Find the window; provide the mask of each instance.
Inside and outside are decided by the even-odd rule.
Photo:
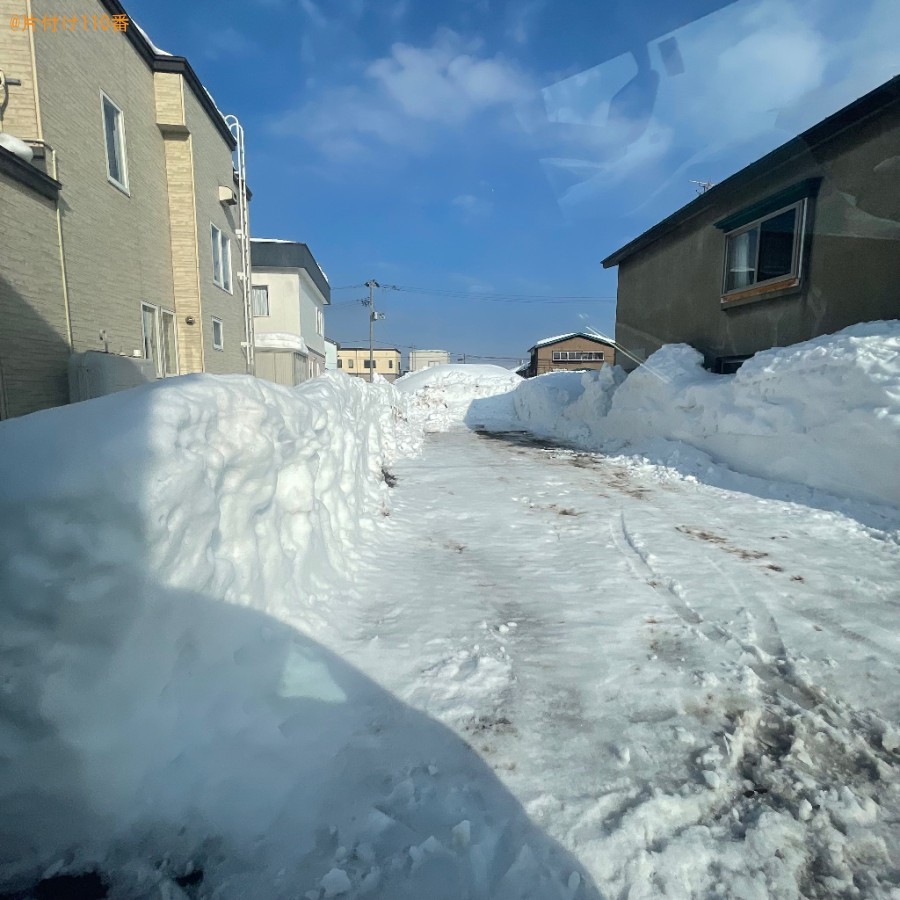
[[[267,317],[270,315],[269,307],[268,286],[258,286],[254,285],[252,288],[252,315],[256,317],[264,316]]]
[[[230,240],[223,237],[222,244],[222,285],[224,289],[230,293],[232,291],[231,274],[231,263]]]
[[[605,357],[603,351],[552,351],[552,361],[604,361]]]
[[[141,307],[143,356],[145,360],[152,360],[157,377],[178,375],[174,312],[160,309],[150,304],[143,303]]]
[[[316,327],[318,335],[324,335],[324,312],[320,307],[316,307]]]
[[[159,374],[159,349],[157,323],[157,307],[147,304],[141,304],[143,358],[154,362],[155,371]]]
[[[160,310],[160,341],[161,349],[160,358],[162,366],[162,375],[167,376],[176,375],[178,371],[175,326],[175,317],[173,312],[165,310]]]
[[[391,359],[392,360],[388,360],[388,367],[389,369],[393,369],[393,360]]]
[[[806,203],[805,199],[784,208],[780,209],[726,234],[725,267],[723,289],[723,295],[753,288],[759,285],[771,284],[774,288],[786,282],[796,282],[799,278],[803,225]]]
[[[215,225],[211,225],[212,256],[213,268],[213,281],[217,285],[230,293],[232,289],[231,278],[231,263],[230,242]]]
[[[220,319],[213,317],[212,320],[212,328],[213,348],[217,350],[223,350],[223,324]]]
[[[101,101],[108,180],[124,192],[128,193],[127,165],[126,161],[123,116],[122,112],[106,95],[101,92]]]
[[[348,359],[347,362],[347,367],[351,369],[354,368],[354,360],[352,359]]]
[[[340,358],[338,358],[337,361],[337,367],[338,369],[342,368],[342,364],[343,360]]]
[[[365,359],[363,362],[365,369],[377,369],[377,360],[374,359],[370,361],[369,359]]]

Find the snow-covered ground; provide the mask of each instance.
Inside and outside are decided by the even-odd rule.
[[[707,377],[683,348],[665,348],[638,374],[552,375],[526,381],[494,367],[442,367],[388,385],[329,374],[291,391],[242,377],[187,377],[0,424],[0,889],[22,899],[64,890],[64,878],[96,870],[114,897],[321,898],[689,898],[900,897],[900,638],[900,512],[889,492],[900,400],[897,325],[884,323],[759,357],[736,377]],[[739,442],[768,435],[772,458],[743,465]],[[852,431],[856,463],[837,446]],[[794,446],[787,467],[778,449]]]

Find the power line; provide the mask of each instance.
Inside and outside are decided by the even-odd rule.
[[[517,303],[541,303],[558,304],[588,302],[615,302],[615,296],[585,295],[558,295],[522,294],[495,292],[478,292],[440,288],[430,288],[401,285],[381,285],[382,289],[390,289],[398,292],[421,296],[484,302]],[[366,285],[349,285],[331,289],[333,291],[355,289]]]

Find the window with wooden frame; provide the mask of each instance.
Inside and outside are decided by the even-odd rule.
[[[802,200],[785,208],[772,213],[726,235],[726,259],[723,286],[723,296],[755,287],[775,283],[798,282],[800,273],[800,254],[806,201]]]
[[[723,305],[733,302],[761,298],[772,293],[796,288],[801,282],[807,231],[808,204],[817,191],[821,179],[809,179],[736,213],[716,224],[725,234],[722,298]]]

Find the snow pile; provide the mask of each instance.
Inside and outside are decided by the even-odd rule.
[[[530,430],[583,448],[611,450],[628,443],[634,451],[647,450],[657,462],[665,462],[666,453],[684,455],[684,443],[743,473],[769,479],[793,482],[865,501],[900,504],[900,322],[874,322],[854,326],[832,335],[756,354],[733,376],[714,375],[703,368],[701,354],[687,345],[669,345],[659,350],[625,379],[613,368],[585,375],[553,373],[528,380],[514,394],[518,423]]]
[[[531,432],[544,437],[554,437],[568,444],[579,446],[591,446],[602,440],[603,419],[609,411],[615,389],[625,380],[625,373],[618,367],[604,366],[601,370],[581,372],[553,372],[524,381],[516,390],[513,399],[518,422]]]
[[[312,632],[339,618],[323,605],[323,589],[339,584],[358,561],[358,546],[387,511],[384,466],[417,448],[421,435],[405,421],[405,397],[392,390],[335,374],[290,390],[245,377],[189,376],[0,424],[0,755],[0,886],[27,882],[48,865],[109,863],[110,846],[144,841],[158,857],[170,852],[186,867],[201,835],[215,842],[222,859],[234,862],[283,815],[291,819],[286,839],[305,852],[316,845],[311,823],[321,813],[325,775],[349,733],[370,715],[375,687],[286,622]],[[265,896],[257,886],[222,896]],[[136,873],[135,897],[150,893]]]
[[[417,410],[417,418],[426,432],[442,432],[454,427],[465,425],[476,428],[485,427],[500,429],[510,426],[516,417],[511,393],[522,383],[522,378],[509,370],[494,365],[457,365],[449,364],[436,366],[404,376],[393,383],[397,389],[412,396],[413,407]]]
[[[758,353],[732,376],[714,375],[703,369],[700,353],[685,345],[665,346],[648,360],[648,365],[633,372],[615,394],[605,425],[605,435],[634,443],[645,439],[662,438],[685,442],[740,471],[765,478],[795,482],[861,500],[900,504],[900,322],[876,322],[857,325],[804,343]]]
[[[0,424],[0,872],[3,896],[76,896],[68,877],[103,879],[116,900],[213,896],[222,900],[285,900],[372,896],[400,899],[537,896],[545,900],[575,900],[571,884],[587,884],[585,870],[535,824],[469,744],[348,664],[347,646],[378,647],[380,630],[392,619],[396,590],[346,577],[377,556],[376,525],[391,525],[387,466],[418,449],[423,432],[410,420],[411,397],[380,381],[372,385],[336,372],[290,389],[243,377],[188,376]],[[578,900],[596,900],[582,887]]]

